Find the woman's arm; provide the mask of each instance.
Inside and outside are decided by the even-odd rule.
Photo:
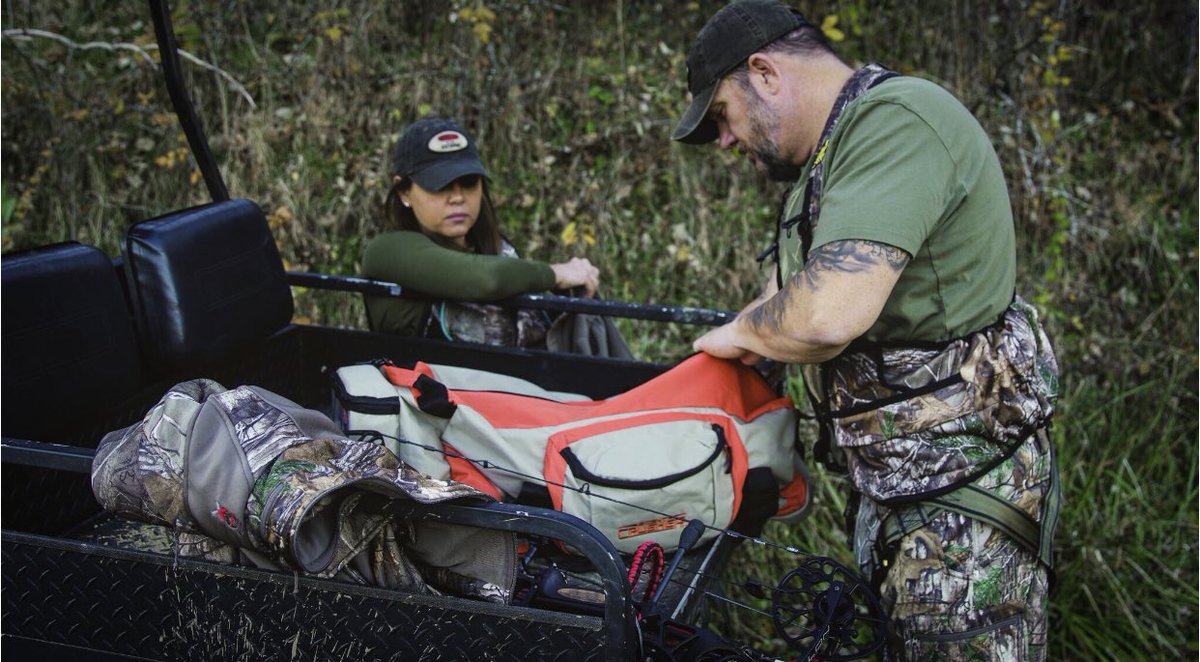
[[[363,257],[363,273],[365,277],[397,283],[403,288],[438,298],[485,301],[501,299],[525,292],[547,290],[556,287],[558,279],[552,266],[540,261],[497,256],[471,254],[443,247],[419,232],[398,231],[380,235],[369,242]]]

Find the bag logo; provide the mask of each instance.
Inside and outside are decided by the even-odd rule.
[[[617,539],[623,539],[681,528],[687,524],[688,519],[686,513],[680,513],[672,516],[653,519],[619,527],[617,531]]]
[[[225,506],[223,506],[217,501],[215,510],[210,513],[228,527],[236,530],[239,526],[237,518],[231,510]]]
[[[430,151],[437,153],[446,153],[458,151],[465,149],[468,145],[468,141],[464,135],[456,131],[447,131],[438,134],[431,138],[428,144]]]

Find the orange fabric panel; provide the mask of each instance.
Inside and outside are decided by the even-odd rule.
[[[423,375],[431,379],[435,379],[432,369],[429,365],[423,362],[417,362],[412,369],[407,369],[388,364],[383,365],[382,369],[388,381],[394,385],[409,388],[414,398],[420,397],[420,393],[413,385],[419,376]]]
[[[503,501],[503,494],[482,472],[476,464],[462,457],[462,453],[448,444],[443,444],[446,453],[445,457],[450,468],[450,479],[466,484],[493,497],[499,501]]]
[[[666,372],[639,386],[606,400],[563,403],[503,393],[483,391],[453,390],[452,402],[467,405],[487,415],[489,421],[498,428],[522,429],[560,425],[577,420],[645,410],[691,407],[713,407],[724,411],[742,420],[749,420],[768,411],[793,407],[788,397],[778,397],[754,370],[737,362],[720,359],[698,352]],[[416,372],[385,366],[389,381],[400,386],[411,386],[416,378]],[[519,398],[520,407],[513,406],[513,398]],[[419,363],[417,368],[424,367],[427,372],[430,367]]]
[[[785,516],[801,509],[807,503],[808,497],[808,486],[806,478],[802,472],[797,471],[792,481],[780,491],[780,497],[784,500],[784,505],[777,511],[777,516]]]

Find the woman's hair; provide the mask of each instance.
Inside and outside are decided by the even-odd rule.
[[[479,215],[466,237],[467,247],[478,254],[499,255],[501,248],[501,238],[497,215],[491,200],[487,177],[481,177],[482,194]],[[395,229],[420,232],[424,233],[441,246],[461,250],[446,237],[425,233],[417,219],[413,209],[403,204],[401,193],[406,192],[414,183],[411,178],[406,177],[393,183],[386,200],[386,221]]]

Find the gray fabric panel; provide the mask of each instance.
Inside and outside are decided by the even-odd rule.
[[[511,592],[515,584],[515,571],[517,563],[515,540],[512,534],[465,526],[437,522],[421,521],[414,523],[415,535],[408,548],[415,558],[430,566],[450,569],[458,574],[483,580],[505,588]]]
[[[224,409],[210,400],[202,408],[196,420],[186,452],[185,491],[188,509],[205,533],[218,539],[243,547],[254,547],[246,529],[246,506],[254,481],[254,477],[243,451],[238,442],[238,436]]]

